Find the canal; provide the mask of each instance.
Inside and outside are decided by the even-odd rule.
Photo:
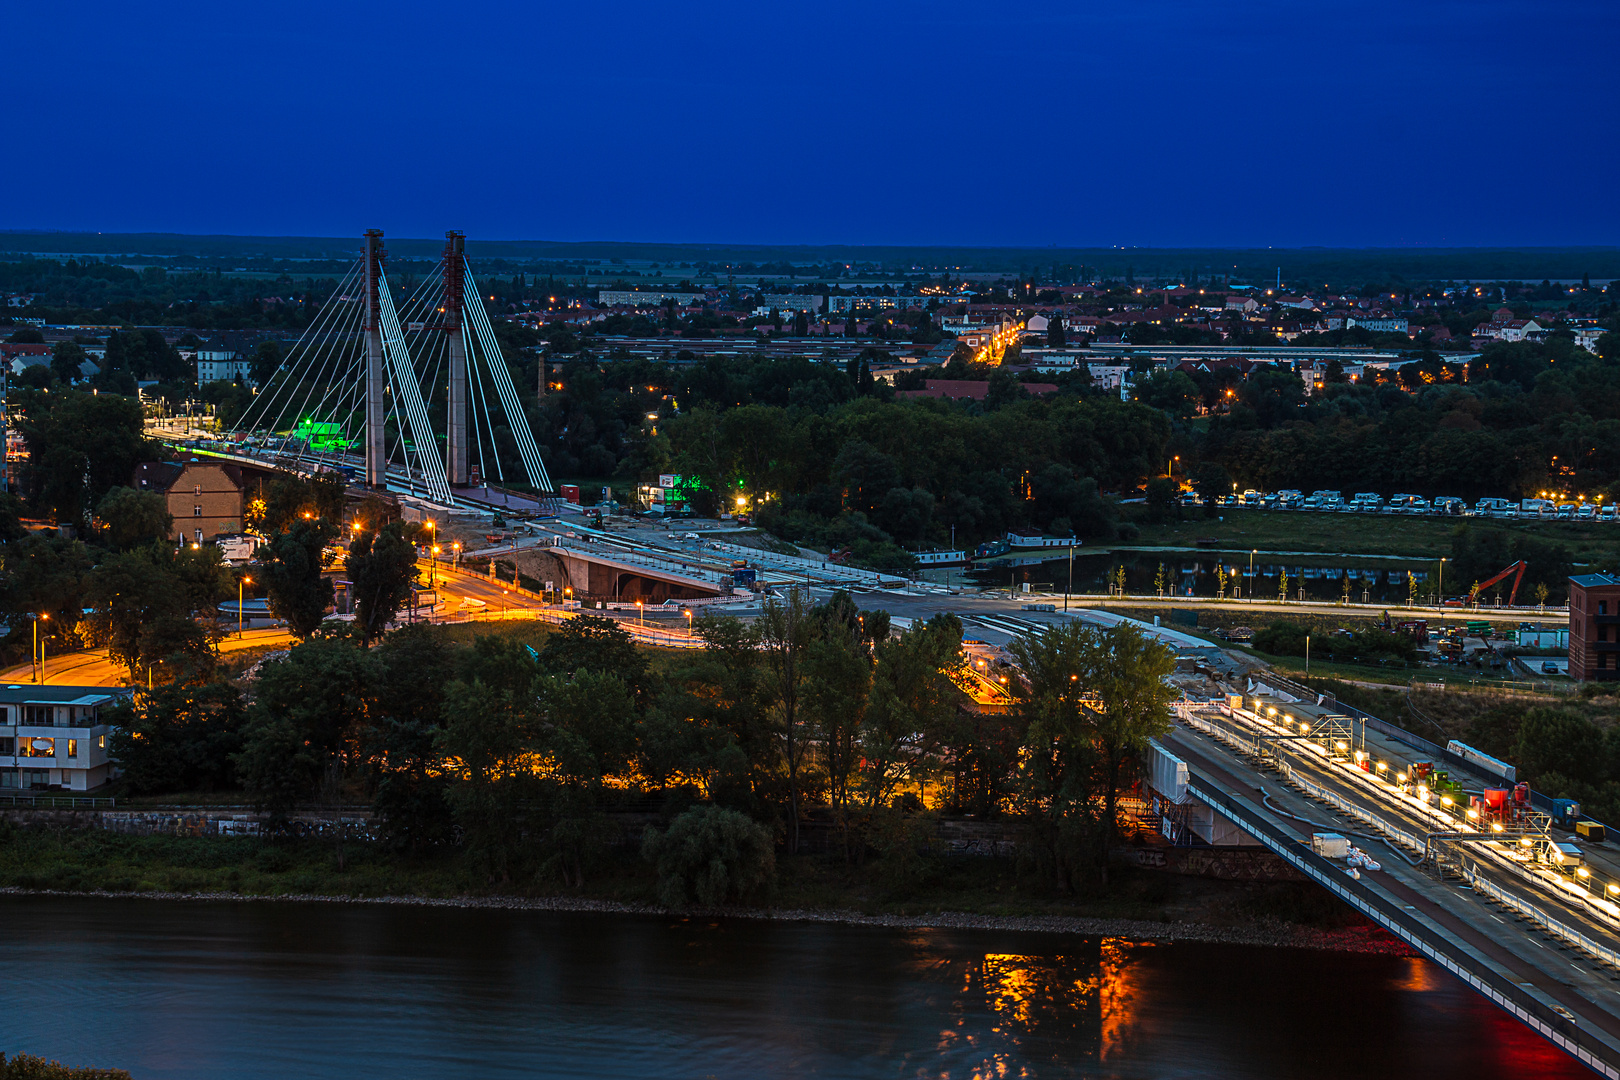
[[[839,925],[363,905],[2,897],[4,1005],[0,1051],[42,1054],[71,1063],[128,1068],[137,1079],[630,1077],[634,1078],[887,1077],[1354,1078],[1389,1075],[1476,1080],[1591,1075],[1431,965],[1416,959],[1207,944],[1160,944],[1036,933],[890,930]]]

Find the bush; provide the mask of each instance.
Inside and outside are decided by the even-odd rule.
[[[643,856],[657,868],[659,898],[666,906],[681,907],[692,903],[713,906],[745,899],[769,887],[775,877],[774,846],[770,832],[740,812],[709,806],[693,808],[676,817],[664,832],[648,828],[643,845]]]
[[[35,1056],[19,1054],[9,1059],[0,1052],[0,1080],[130,1080],[130,1074],[124,1070],[112,1069],[72,1068]]]

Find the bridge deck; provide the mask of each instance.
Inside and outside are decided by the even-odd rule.
[[[1180,726],[1164,741],[1165,747],[1188,762],[1193,792],[1275,851],[1456,974],[1603,1075],[1620,1078],[1620,973],[1486,902],[1478,893],[1453,881],[1440,880],[1412,866],[1393,851],[1362,839],[1359,845],[1373,852],[1384,868],[1353,881],[1340,866],[1310,854],[1310,834],[1327,830],[1349,834],[1367,831],[1363,824],[1301,795],[1214,738]],[[1548,894],[1533,893],[1538,905],[1556,907],[1558,914],[1601,941],[1614,942],[1614,934],[1587,913]],[[1311,777],[1351,803],[1394,818],[1390,808],[1324,771]],[[1420,835],[1435,829],[1409,815],[1394,823]],[[1520,894],[1532,894],[1521,882],[1510,882],[1505,875],[1499,883]],[[1277,811],[1267,808],[1262,792]]]

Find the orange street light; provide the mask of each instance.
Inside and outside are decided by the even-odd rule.
[[[251,583],[252,579],[247,575],[239,576],[238,587],[239,594],[238,599],[238,633],[239,639],[243,637],[243,624],[244,614],[243,610],[244,600],[244,594],[243,587],[245,583]]]

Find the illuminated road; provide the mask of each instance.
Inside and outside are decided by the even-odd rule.
[[[44,683],[55,685],[120,686],[128,684],[128,668],[110,659],[104,651],[76,651],[53,656],[47,648]],[[284,628],[247,629],[239,639],[234,631],[217,646],[223,656],[246,649],[289,647],[293,640]],[[16,684],[27,684],[34,681],[34,670],[25,663],[0,673],[0,679]]]
[[[1331,801],[1311,798],[1290,786],[1270,768],[1259,768],[1253,756],[1211,735],[1213,731],[1252,737],[1260,728],[1240,718],[1221,722],[1205,709],[1203,723],[1179,726],[1162,742],[1218,790],[1242,802],[1243,808],[1308,844],[1313,832],[1330,831],[1345,834],[1381,863],[1380,871],[1362,871],[1362,884],[1395,898],[1403,909],[1470,953],[1474,965],[1506,975],[1513,984],[1546,998],[1557,1013],[1614,1048],[1613,1060],[1620,1061],[1620,969],[1484,896],[1488,886],[1412,866],[1395,843],[1378,838],[1365,820],[1370,816],[1418,839],[1449,830],[1436,816],[1363,774],[1319,759],[1297,747],[1282,756],[1297,772],[1319,786]],[[1576,900],[1568,888],[1549,888],[1550,873],[1528,875],[1491,856],[1475,856],[1471,865],[1490,886],[1537,908],[1606,949],[1620,948],[1615,923]],[[1368,750],[1395,771],[1422,755],[1369,735]],[[1620,865],[1609,846],[1578,842],[1589,853],[1594,876],[1615,874]],[[1475,778],[1465,777],[1465,785],[1479,787]]]

